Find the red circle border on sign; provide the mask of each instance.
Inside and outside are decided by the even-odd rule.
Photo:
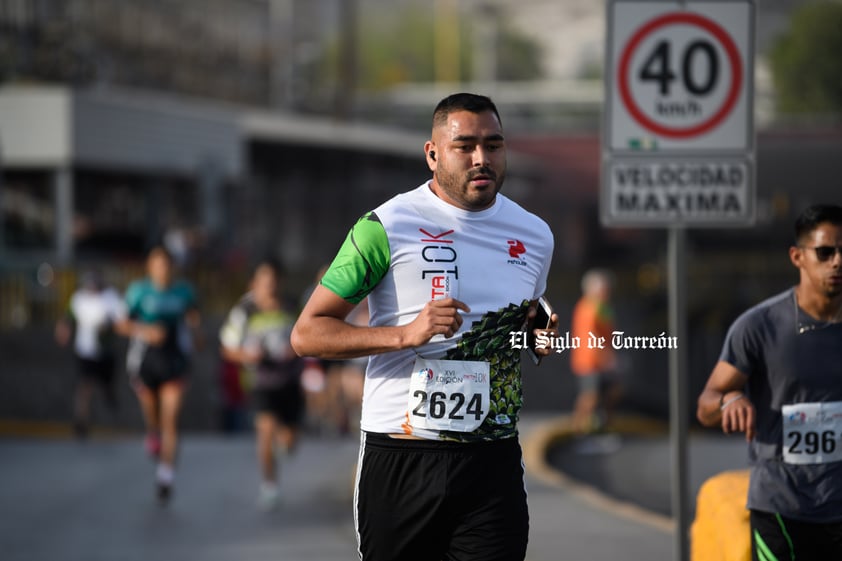
[[[702,134],[712,129],[721,123],[731,111],[736,103],[742,86],[743,74],[739,53],[731,37],[716,23],[697,14],[689,13],[670,13],[652,20],[638,30],[630,39],[623,52],[618,70],[618,80],[621,98],[629,113],[641,126],[660,135],[673,138],[687,138]],[[733,78],[730,90],[722,107],[708,119],[697,125],[687,128],[673,128],[664,126],[649,118],[637,105],[631,95],[627,78],[632,54],[642,40],[650,33],[659,27],[677,23],[695,25],[704,29],[717,38],[726,52],[731,63]]]

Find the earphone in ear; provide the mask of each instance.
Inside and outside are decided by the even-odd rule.
[[[436,160],[436,155],[435,151],[431,150],[428,153],[430,158],[434,161]]]

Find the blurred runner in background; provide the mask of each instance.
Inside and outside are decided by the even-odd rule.
[[[612,275],[606,270],[594,269],[586,272],[583,276],[581,284],[583,294],[573,310],[571,336],[578,337],[580,342],[579,346],[571,349],[571,369],[577,377],[579,388],[573,411],[573,429],[580,433],[593,432],[606,426],[609,422],[622,393],[615,352],[609,343],[601,347],[588,344],[590,335],[610,341],[614,327],[614,312],[610,302],[612,286]]]
[[[148,277],[130,283],[125,296],[129,317],[123,333],[131,338],[127,355],[127,368],[132,381],[132,385],[140,404],[147,431],[146,448],[149,454],[158,461],[156,475],[156,492],[160,501],[165,504],[171,496],[178,448],[178,422],[186,386],[190,355],[195,344],[201,344],[200,319],[195,291],[187,281],[174,279],[173,259],[165,248],[157,246],[150,251],[147,260]]]
[[[126,310],[119,292],[112,287],[106,285],[100,272],[92,270],[82,274],[79,288],[72,294],[67,307],[66,316],[56,324],[55,337],[59,345],[67,346],[72,340],[78,375],[74,397],[73,426],[77,437],[86,438],[90,427],[92,398],[97,385],[103,391],[106,403],[112,411],[116,410],[117,404],[114,381],[115,371],[115,331],[126,319]]]
[[[296,315],[284,302],[282,295],[283,274],[279,263],[272,259],[263,259],[255,269],[251,283],[251,289],[231,310],[220,332],[223,354],[226,359],[243,366],[250,382],[257,435],[257,453],[261,479],[258,501],[260,508],[273,509],[279,500],[278,471],[275,452],[276,442],[284,452],[292,452],[298,440],[299,430],[305,411],[305,397],[301,385],[302,360],[295,354],[290,345],[290,333]]]

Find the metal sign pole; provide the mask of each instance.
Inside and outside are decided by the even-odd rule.
[[[5,208],[3,200],[4,198],[4,166],[2,146],[0,146],[0,262],[5,261],[6,246],[5,233],[5,224],[6,216],[4,208]]]
[[[687,386],[686,325],[686,292],[685,239],[686,233],[683,227],[674,226],[668,229],[668,267],[669,283],[668,287],[669,325],[669,333],[677,338],[678,345],[669,355],[670,389],[670,442],[672,464],[671,491],[671,502],[673,518],[676,522],[674,549],[676,561],[689,561],[689,500],[688,483],[687,436],[688,422],[686,409],[688,390]]]
[[[683,409],[687,402],[687,364],[684,344],[688,341],[686,337],[686,269],[685,265],[686,233],[683,228],[673,226],[670,230],[670,257],[673,269],[670,273],[670,298],[669,325],[671,332],[678,338],[679,344],[670,357],[670,368],[671,378],[670,385],[671,445],[673,470],[671,499],[673,515],[676,522],[674,551],[676,561],[689,561],[689,515],[688,508],[689,496],[688,487],[687,416]],[[686,9],[686,0],[679,0],[680,9]]]

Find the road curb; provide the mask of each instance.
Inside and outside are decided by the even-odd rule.
[[[565,415],[538,422],[522,438],[524,461],[528,475],[549,486],[562,489],[575,495],[595,507],[606,510],[614,515],[647,525],[663,532],[670,533],[675,531],[675,522],[673,518],[656,513],[632,503],[610,497],[595,487],[572,478],[553,467],[547,461],[547,451],[552,445],[575,436],[569,416]],[[619,416],[612,425],[618,432],[628,434],[662,434],[667,430],[664,423],[642,417],[630,416]]]

